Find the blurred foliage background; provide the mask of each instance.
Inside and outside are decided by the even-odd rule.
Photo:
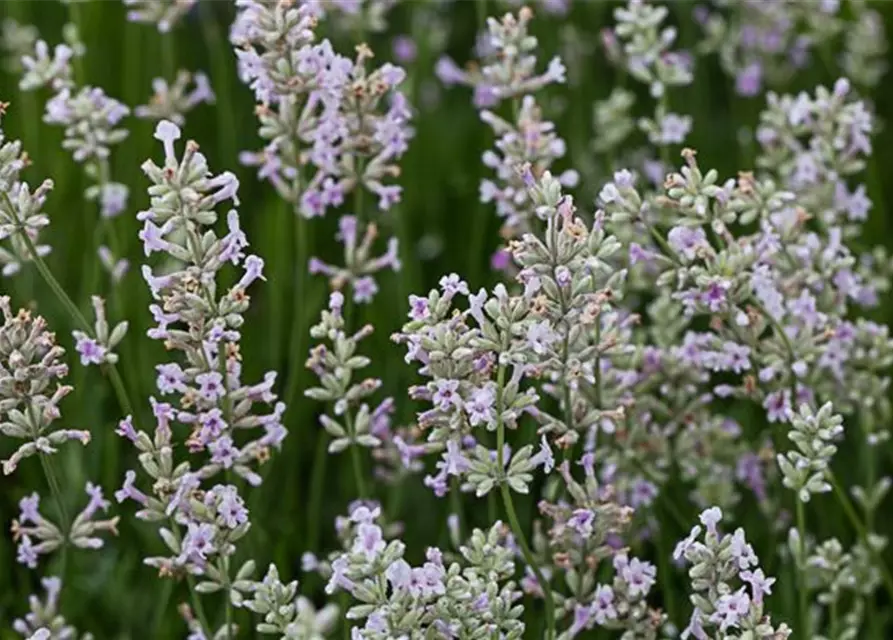
[[[310,380],[303,364],[310,344],[307,332],[325,300],[327,282],[305,274],[306,257],[298,261],[295,215],[237,159],[239,151],[259,148],[252,93],[238,81],[227,31],[235,12],[233,2],[201,0],[171,34],[161,35],[151,26],[126,22],[123,3],[106,0],[80,3],[77,8],[86,55],[82,60],[86,81],[132,107],[148,101],[154,76],[172,77],[174,68],[207,71],[217,96],[217,106],[202,106],[188,116],[184,135],[199,142],[214,171],[233,170],[241,180],[242,219],[253,247],[267,260],[268,284],[256,289],[243,344],[245,375],[253,380],[270,368],[280,371],[279,388],[290,405],[285,420],[290,432],[282,450],[265,465],[263,487],[247,492],[254,526],[241,553],[256,558],[259,568],[274,560],[283,573],[299,576],[302,551],[333,546],[333,517],[344,512],[353,492],[350,475],[340,457],[329,462],[325,476],[314,477],[312,460],[327,438],[317,423],[317,407],[300,394]],[[442,50],[461,63],[469,60],[483,10],[494,16],[507,9],[495,1],[428,2],[403,1],[388,14],[388,30],[368,37],[378,63],[392,59],[392,38],[402,33],[415,38],[420,54],[408,70],[409,99],[417,108],[415,137],[402,163],[403,204],[379,220],[385,232],[400,232],[404,270],[380,278],[381,293],[360,315],[377,330],[365,347],[374,362],[371,373],[384,379],[384,392],[397,398],[400,424],[412,421],[414,408],[404,393],[413,376],[388,336],[404,322],[407,294],[428,290],[443,273],[457,272],[475,288],[495,283],[488,257],[499,245],[499,222],[492,208],[478,203],[478,184],[485,171],[479,155],[493,143],[490,129],[480,121],[467,88],[441,88],[432,71]],[[98,260],[99,229],[96,205],[84,200],[82,171],[60,147],[63,131],[40,121],[47,94],[21,94],[14,74],[0,73],[0,100],[12,103],[2,125],[9,138],[22,138],[35,164],[25,174],[33,184],[51,176],[56,185],[46,207],[52,222],[44,238],[54,249],[47,261],[66,289],[87,310],[93,292],[108,298],[111,319],[131,322],[120,365],[132,396],[147,416],[155,381],[154,364],[162,361],[161,346],[146,338],[149,296],[138,269],[142,256],[135,213],[148,204],[140,163],[150,155],[161,156],[149,121],[128,118],[129,138],[112,153],[112,175],[131,187],[130,210],[113,223],[132,266],[122,285],[113,289]],[[100,552],[75,552],[69,561],[62,607],[69,621],[101,638],[167,638],[184,633],[173,604],[186,600],[184,585],[158,579],[141,561],[161,548],[154,529],[133,519],[130,505],[121,509],[120,536]],[[569,84],[548,91],[542,103],[570,150],[557,169],[579,168],[584,179],[575,194],[579,208],[588,212],[607,172],[590,153],[593,101],[607,97],[618,78],[601,51],[598,31],[611,24],[614,2],[574,1],[569,16],[538,16],[532,25],[546,60],[558,52],[569,68]],[[112,432],[121,415],[107,382],[96,368],[86,370],[75,361],[69,317],[32,269],[0,283],[1,292],[47,317],[66,349],[75,391],[62,405],[64,425],[90,429],[95,437],[89,447],[66,446],[58,457],[69,507],[81,508],[85,480],[99,482],[110,496],[135,461],[132,449]],[[673,94],[674,107],[695,116],[689,145],[697,149],[702,167],[716,167],[725,178],[750,167],[754,151],[739,133],[756,122],[764,97],[739,98],[714,58],[698,59],[695,85]],[[435,499],[417,477],[399,488],[377,486],[375,492],[406,525],[405,539],[417,559],[429,543],[446,544],[447,502]],[[891,131],[885,127],[877,137],[868,191],[875,204],[865,234],[866,241],[893,247],[885,202],[893,202]],[[7,532],[0,536],[0,638],[15,617],[27,611],[26,595],[38,591],[37,574],[15,564],[15,548]],[[0,17],[33,24],[52,46],[70,17],[67,6],[51,0],[6,0],[0,4]],[[18,512],[18,499],[36,488],[48,496],[39,467],[28,462],[11,478],[0,478],[0,520],[5,530]],[[310,254],[338,262],[334,214],[306,225]],[[834,82],[838,74],[816,60],[784,90],[792,92]],[[671,2],[684,49],[699,37],[691,17],[692,2]],[[840,516],[814,518],[816,534],[850,536]],[[773,609],[794,613],[793,579],[780,581]],[[893,114],[893,94],[885,82],[873,99],[882,122]],[[464,507],[470,524],[490,522],[486,502],[467,498]],[[759,511],[745,504],[743,523],[761,550]],[[843,449],[838,460],[843,480],[859,466],[856,450]],[[346,54],[357,43],[352,34],[330,31],[321,29]],[[893,29],[893,2],[878,2],[890,33]],[[685,534],[669,520],[663,538],[666,545]],[[680,579],[677,602],[664,604],[684,613],[689,610]],[[520,500],[521,521],[531,522],[534,503]],[[324,486],[322,504],[310,505],[313,482]],[[890,321],[893,305],[886,300],[874,318]],[[321,584],[312,580],[303,587],[320,600]],[[0,441],[0,458],[11,452],[10,442]],[[889,611],[891,602],[879,602],[879,609]],[[694,506],[684,515],[694,520]]]

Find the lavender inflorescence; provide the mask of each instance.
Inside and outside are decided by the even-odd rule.
[[[541,0],[542,21],[520,2],[478,3],[475,61],[462,68],[445,53],[448,34],[424,34],[419,22],[377,49],[392,21],[402,23],[404,8],[393,0],[237,0],[229,34],[236,72],[253,97],[262,148],[239,155],[281,200],[295,249],[265,276],[265,259],[250,251],[237,176],[230,170],[215,174],[196,142],[180,143],[190,111],[218,101],[207,75],[178,70],[172,54],[135,116],[154,123],[164,160],[143,162],[149,206],[136,214],[150,300],[147,338],[162,344],[166,358],[154,365],[154,387],[145,406],[131,404],[131,372],[149,352],[133,351],[119,316],[122,286],[99,296],[98,269],[105,268],[113,286],[128,278],[127,244],[110,221],[129,208],[130,186],[112,180],[112,154],[127,139],[130,107],[85,82],[83,28],[75,3],[59,44],[50,48],[40,32],[8,19],[2,29],[3,61],[25,92],[49,91],[43,122],[62,127],[62,146],[85,171],[84,197],[96,203],[96,271],[84,285],[92,315],[83,313],[44,260],[51,180],[32,188],[23,176],[33,162],[19,142],[0,132],[0,263],[30,294],[32,265],[53,292],[75,326],[62,345],[33,307],[14,312],[10,297],[0,297],[0,433],[17,447],[1,462],[4,476],[39,460],[54,503],[27,487],[10,525],[17,563],[36,570],[54,554],[43,598],[31,596],[29,613],[12,623],[26,639],[92,638],[70,626],[59,610],[62,580],[70,584],[68,553],[103,550],[121,521],[98,483],[85,481],[86,503],[71,517],[70,482],[59,482],[60,444],[87,443],[108,425],[60,429],[69,351],[83,366],[97,365],[118,400],[115,433],[134,450],[136,464],[124,469],[117,504],[130,503],[161,541],[142,561],[168,581],[183,581],[191,602],[177,608],[192,640],[232,640],[252,633],[307,640],[538,637],[567,640],[597,633],[623,639],[782,639],[794,636],[840,640],[885,634],[879,588],[893,594],[880,515],[892,482],[878,467],[887,440],[893,340],[875,312],[890,292],[891,260],[866,234],[868,220],[883,210],[874,139],[883,122],[867,95],[882,82],[887,62],[882,14],[863,0],[770,2],[715,0],[693,7],[630,0],[604,14],[613,25],[601,31],[602,50],[617,80],[592,106],[582,66],[590,49],[585,28],[560,29],[562,56],[545,54],[555,22],[603,9],[565,0]],[[416,104],[429,111],[441,95],[418,66],[436,60],[430,75],[471,89],[477,115],[495,139],[481,157],[477,216],[497,215],[501,245],[490,261],[495,277],[449,272],[414,294],[407,218],[420,201],[406,197],[401,165],[415,138]],[[265,464],[297,430],[290,462],[302,466],[307,425],[317,425],[300,577],[256,547]],[[739,132],[741,172],[726,176],[685,143],[700,132],[693,116],[679,111],[697,89],[698,66],[714,54],[731,92],[761,107]],[[276,369],[246,381],[262,363],[242,337],[293,295],[293,333],[283,402]],[[212,38],[217,25],[194,0],[124,1],[128,21],[154,24],[162,35],[195,18]],[[421,487],[450,503],[441,543],[422,552],[407,543],[423,519],[405,521],[405,500]],[[320,539],[328,454],[350,457],[352,503],[330,505],[335,533]],[[399,271],[406,316],[400,328],[373,323],[392,283],[380,276]],[[338,261],[311,246],[308,219],[337,228]],[[791,79],[819,60],[832,85],[785,94]],[[836,499],[854,536],[811,520]],[[306,273],[327,278],[328,304],[316,315]],[[384,329],[405,353],[401,369],[375,348]],[[592,135],[580,141],[562,122],[562,111],[584,123],[591,113]],[[836,470],[851,440],[857,440],[862,469]],[[302,397],[315,404],[305,426],[285,414]],[[723,524],[757,514],[764,526],[746,531]],[[486,246],[488,221],[478,218],[471,246]],[[441,26],[445,9],[406,7]],[[378,51],[388,51],[405,67],[375,62],[367,37]],[[269,276],[265,304],[252,308],[255,288]]]

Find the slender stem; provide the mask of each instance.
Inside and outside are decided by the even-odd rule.
[[[160,45],[162,50],[162,57],[163,71],[169,82],[175,82],[177,70],[176,40],[173,31],[161,39]]]
[[[63,527],[63,533],[67,543],[67,539],[70,532],[71,521],[64,503],[62,492],[52,464],[47,454],[41,452],[39,456],[44,473],[47,479],[48,484],[54,497]]]
[[[322,498],[325,486],[326,469],[328,458],[327,445],[328,445],[326,433],[320,432],[317,435],[317,445],[312,466],[312,475],[310,487],[310,498],[307,523],[310,531],[307,546],[310,553],[315,553],[318,549],[321,524],[320,514]]]
[[[349,599],[347,593],[342,593],[340,599],[341,610],[344,612],[342,632],[345,640],[351,640],[352,633],[351,628],[351,624],[346,614],[349,608]]]
[[[306,312],[305,295],[306,272],[308,260],[308,234],[310,227],[307,220],[299,211],[295,210],[294,238],[296,255],[291,332],[292,347],[289,360],[289,377],[285,397],[286,405],[292,407],[300,387],[301,368],[298,364],[301,360],[303,351],[306,347],[309,314]],[[296,197],[300,198],[303,181],[299,158],[295,157],[297,172],[295,188]],[[298,141],[294,141],[297,149]]]
[[[40,451],[39,456],[42,468],[55,501],[59,515],[62,529],[62,538],[61,553],[59,574],[63,582],[66,578],[66,572],[69,542],[72,521],[70,520],[68,512],[63,499],[63,495],[57,478],[55,474],[53,462],[48,454]],[[34,412],[29,405],[29,414]]]
[[[451,507],[454,514],[456,515],[458,524],[458,537],[460,541],[464,539],[465,523],[465,519],[464,510],[462,502],[462,498],[458,482],[455,477],[451,479],[450,495]]]
[[[835,594],[830,604],[830,640],[837,640],[839,624],[838,603],[838,598]]]
[[[165,580],[161,596],[157,601],[155,609],[153,628],[153,637],[161,637],[161,626],[165,617],[168,612],[168,605],[173,592],[173,588],[174,584],[172,580]]]
[[[865,488],[866,492],[871,492],[875,485],[876,470],[875,451],[869,440],[871,430],[865,412],[861,417],[861,452],[862,458],[865,462],[866,473]],[[876,606],[874,597],[868,597],[866,604],[866,619],[872,632],[876,631]],[[866,533],[869,534],[874,531],[874,525],[876,504],[865,502],[865,521]],[[832,603],[835,608],[831,612],[836,614],[836,598]],[[836,632],[836,627],[832,627],[832,632]],[[877,633],[871,633],[872,637],[876,637]],[[835,634],[831,640],[837,640]]]
[[[26,245],[31,259],[41,276],[52,290],[56,296],[66,309],[74,320],[84,332],[92,335],[93,329],[73,300],[69,297],[37,251],[29,235],[23,230],[19,233]]]
[[[214,84],[217,89],[218,95],[227,96],[215,110],[217,115],[218,141],[221,146],[226,164],[236,161],[236,153],[234,143],[240,130],[235,121],[232,101],[227,98],[232,94],[230,83],[230,62],[228,58],[231,51],[222,38],[218,22],[212,8],[212,3],[200,2],[199,7],[203,38],[210,57]]]
[[[134,408],[131,403],[123,380],[117,368],[112,364],[107,364],[108,375],[120,406],[125,415],[133,416],[133,419],[136,420],[136,416]]]
[[[84,42],[84,35],[82,27],[83,22],[82,17],[80,4],[78,0],[68,1],[68,7],[69,19],[76,29],[77,33],[77,38],[80,42]],[[83,56],[75,56],[73,62],[75,82],[80,85],[84,83],[85,76]]]
[[[195,583],[194,578],[191,573],[186,572],[185,576],[192,604],[193,611],[197,617],[202,632],[206,638],[212,637],[211,628],[208,622],[198,593],[195,588]],[[170,530],[178,545],[181,541],[179,530],[179,526],[171,515],[169,519]]]
[[[206,637],[211,637],[211,628],[207,621],[207,619],[198,593],[195,587],[195,582],[193,576],[187,572],[186,578],[187,586],[190,594],[190,598],[196,615],[198,617],[199,623],[203,631],[207,634]]]
[[[671,623],[677,619],[674,595],[674,591],[671,578],[672,573],[669,564],[668,559],[670,555],[666,545],[662,527],[655,538],[657,548],[658,578],[663,598],[663,604]]]
[[[477,27],[478,31],[481,32],[485,30],[487,26],[487,13],[486,0],[475,0],[476,11]]]
[[[595,399],[595,409],[601,409],[603,405],[602,394],[602,382],[600,369],[601,341],[601,318],[597,317],[595,325],[595,341],[596,349],[593,367]]]
[[[69,297],[42,258],[38,253],[34,244],[27,232],[22,227],[20,234],[29,252],[29,256],[42,277],[81,329],[90,336],[94,336],[94,330],[73,301]],[[122,379],[114,363],[106,363],[104,366],[107,370],[117,397],[118,402],[122,410],[127,414],[132,416],[135,422],[137,419]],[[10,208],[12,207],[7,194],[3,191],[0,195]]]
[[[505,365],[500,363],[497,376],[497,465],[499,477],[500,490],[509,524],[517,543],[521,549],[525,561],[533,573],[542,591],[545,603],[546,615],[546,640],[555,640],[555,621],[554,604],[550,587],[543,574],[531,550],[517,516],[514,506],[510,488],[504,477],[504,461],[505,427],[503,419],[503,394],[505,382]]]
[[[348,431],[352,441],[350,446],[350,450],[354,477],[356,484],[359,498],[364,499],[368,497],[368,494],[363,475],[362,462],[360,456],[359,444],[355,440],[356,436],[353,417],[349,414],[349,408],[346,419]]]
[[[808,638],[812,637],[810,628],[811,624],[808,601],[808,588],[804,562],[804,558],[799,557],[797,570],[799,575],[798,596],[798,606],[801,619],[801,629],[800,633],[803,638]],[[806,543],[806,535],[807,531],[806,526],[804,502],[797,497],[796,500],[796,514],[797,528],[800,539],[801,551]]]
[[[532,570],[542,590],[545,602],[546,612],[546,640],[554,640],[555,636],[554,611],[554,605],[549,585],[545,579],[528,544],[515,511],[509,487],[506,483],[502,483],[500,489],[510,526],[527,564]]]
[[[229,576],[229,563],[228,559],[224,559],[223,563],[224,567],[224,575],[226,576],[225,593],[225,614],[226,636],[227,640],[232,640],[233,636],[233,615],[231,593],[232,588]]]
[[[892,599],[893,597],[893,578],[880,552],[872,545],[868,539],[868,533],[851,502],[832,472],[829,469],[826,473],[826,478],[831,485],[849,520],[868,551],[874,558],[876,566],[880,572],[886,588]]]
[[[571,387],[568,381],[568,364],[570,353],[570,340],[571,324],[567,321],[568,315],[568,307],[563,291],[559,291],[559,295],[561,314],[566,325],[562,345],[561,381],[563,410],[565,425],[569,433],[575,432],[574,423]],[[573,444],[564,450],[564,459],[569,460],[573,458]],[[553,276],[557,280],[556,269],[553,265]],[[557,236],[552,244],[557,247]]]
[[[474,216],[472,222],[470,242],[470,248],[468,252],[469,266],[469,273],[476,278],[480,278],[481,255],[487,236],[487,229],[490,216],[489,208],[475,198]],[[478,37],[487,30],[487,13],[486,0],[473,0],[476,12],[476,28]]]
[[[350,452],[357,490],[360,498],[365,499],[368,495],[363,476],[362,463],[356,437],[354,421],[348,408],[346,421],[348,434],[351,438]],[[364,220],[364,189],[363,177],[365,170],[365,158],[357,157],[357,180],[354,193],[354,212],[358,221],[362,224]],[[354,307],[352,306],[353,294],[348,294],[348,304],[344,313],[344,333],[350,332]]]
[[[797,398],[796,377],[793,371],[793,367],[796,357],[792,344],[787,334],[775,317],[771,315],[768,311],[757,298],[752,296],[750,301],[765,317],[781,340],[787,352],[789,361],[790,390],[791,396],[790,401],[792,410],[797,412]]]

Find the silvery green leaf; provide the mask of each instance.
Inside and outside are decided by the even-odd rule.
[[[512,476],[507,478],[507,482],[510,487],[517,492],[522,494],[526,494],[529,492],[529,488],[521,476]]]
[[[175,554],[179,554],[181,550],[180,544],[171,531],[166,528],[159,528],[159,535],[171,551]]]
[[[335,395],[332,391],[317,387],[316,387],[305,390],[304,395],[309,398],[322,402],[328,402],[335,399]]]
[[[221,590],[223,586],[215,582],[207,581],[203,581],[196,584],[195,588],[197,592],[204,594],[209,594],[214,593]]]
[[[356,442],[362,446],[369,448],[376,448],[381,446],[381,440],[374,436],[367,434],[361,435],[356,438]]]
[[[320,418],[320,422],[327,433],[336,438],[343,438],[348,434],[342,425],[326,415],[322,415]]]
[[[109,338],[108,345],[109,348],[113,348],[118,345],[125,336],[127,332],[129,325],[127,321],[122,321],[116,325]]]
[[[249,559],[242,565],[236,574],[235,581],[245,581],[254,573],[256,568],[256,564],[254,560]]]

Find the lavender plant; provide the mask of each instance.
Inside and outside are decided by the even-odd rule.
[[[776,3],[722,0],[695,5],[630,0],[622,5],[566,2],[397,3],[392,0],[239,0],[234,4],[124,0],[116,18],[124,37],[98,37],[116,10],[70,1],[49,21],[26,4],[11,5],[0,34],[4,66],[21,95],[0,107],[0,262],[7,284],[0,299],[0,450],[5,481],[0,510],[12,534],[0,541],[0,560],[21,568],[0,578],[0,617],[24,638],[143,637],[419,638],[823,639],[886,638],[893,595],[888,526],[891,338],[886,320],[892,270],[885,242],[886,72],[885,8],[862,0]],[[125,215],[150,126],[164,156],[141,165],[149,203],[133,217]],[[97,57],[114,50],[118,60],[142,62],[118,80]],[[124,585],[139,563],[159,574],[136,594]],[[128,287],[137,246],[145,292]],[[237,161],[255,175],[210,170]],[[78,361],[75,395],[66,380],[71,359]],[[55,48],[40,39],[65,23]],[[207,60],[210,74],[179,70]],[[115,506],[102,490],[113,478]],[[184,36],[201,33],[202,52]]]

